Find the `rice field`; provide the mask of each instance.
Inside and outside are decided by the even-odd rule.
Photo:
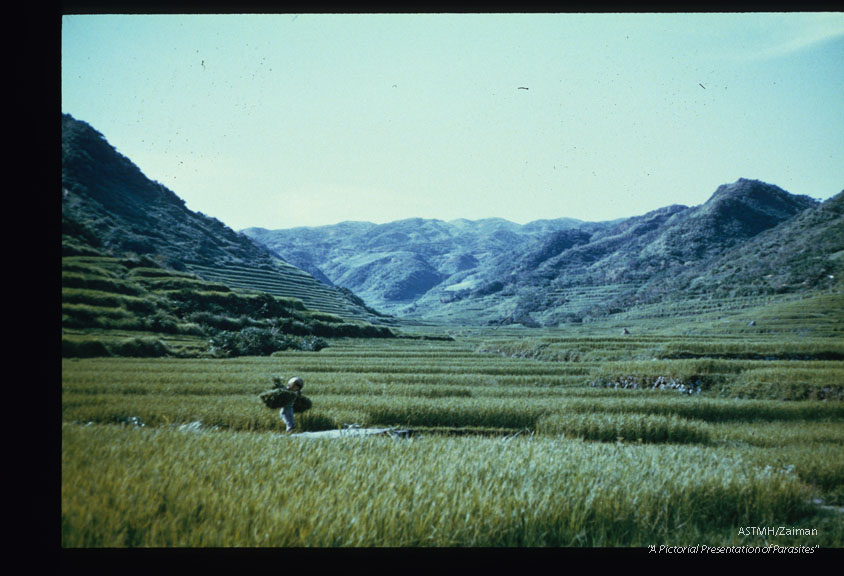
[[[517,336],[489,332],[455,337],[455,341],[335,339],[320,353],[286,351],[272,356],[225,359],[130,358],[63,359],[61,393],[62,431],[62,547],[646,547],[650,545],[763,545],[844,547],[844,404],[836,394],[844,380],[844,362],[833,359],[781,359],[765,350],[806,352],[778,341],[734,345],[734,351],[752,350],[755,357],[670,358],[671,338],[655,336],[638,339],[565,338],[546,331]],[[287,436],[277,411],[266,408],[257,395],[271,386],[271,377],[301,375],[314,408],[296,418],[297,431],[329,430],[351,425],[414,429],[411,439],[381,437],[326,439]],[[701,380],[697,393],[650,387],[653,379],[669,377]],[[787,527],[786,533],[747,536],[750,527]],[[611,383],[635,376],[642,385],[625,388]],[[806,387],[834,392],[786,394]]]

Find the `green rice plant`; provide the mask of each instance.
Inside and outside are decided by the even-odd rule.
[[[789,340],[780,339],[772,340],[725,339],[702,341],[683,340],[666,343],[658,353],[658,357],[667,359],[686,358],[723,358],[769,360],[775,359],[796,360],[818,359],[823,360],[844,360],[844,343],[829,339]]]
[[[559,434],[589,440],[597,440],[605,442],[625,441],[632,442],[659,443],[702,444],[711,442],[712,436],[709,425],[704,422],[684,419],[673,415],[660,415],[629,413],[614,414],[610,413],[581,413],[579,414],[554,414],[543,417],[536,423],[536,433],[548,435],[555,435]]]
[[[736,526],[784,524],[824,528],[812,544],[841,547],[844,535],[811,500],[842,507],[844,403],[684,396],[671,392],[588,387],[585,382],[603,366],[592,361],[553,362],[476,354],[482,338],[450,341],[333,339],[319,354],[289,350],[273,356],[222,359],[140,358],[63,359],[61,388],[62,430],[62,546],[641,546],[651,543],[749,544],[736,533]],[[330,430],[346,424],[411,427],[422,432],[407,442],[376,438],[341,441],[286,437],[277,411],[264,407],[257,396],[275,375],[303,377],[314,408],[296,417],[297,431]],[[651,362],[655,369],[691,367],[732,379],[794,373],[793,380],[826,383],[835,379],[838,362],[695,359]],[[154,333],[114,332],[110,338],[157,337]],[[79,330],[62,338],[81,343],[94,336]],[[603,367],[609,371],[629,363],[612,362]],[[543,337],[550,347],[570,344]],[[639,353],[618,343],[620,354]],[[582,442],[571,435],[604,441]],[[807,544],[799,539],[774,542]],[[654,335],[647,346],[660,344]]]
[[[844,421],[813,421],[797,420],[795,421],[746,422],[728,422],[712,425],[713,437],[719,442],[734,445],[749,445],[762,448],[777,448],[793,446],[809,447],[823,444],[828,445],[844,445]]]
[[[837,365],[828,367],[811,369],[794,367],[761,368],[747,371],[723,389],[722,394],[740,398],[765,398],[783,400],[823,400],[840,401],[844,400],[844,367]]]
[[[631,412],[651,414],[673,414],[684,418],[702,420],[708,422],[753,421],[811,421],[828,420],[841,421],[844,417],[844,403],[804,402],[785,403],[767,400],[733,400],[697,397],[670,397],[662,396],[658,398],[607,398],[589,399],[574,398],[566,402],[565,410],[576,412],[607,412],[626,413]]]
[[[644,546],[652,542],[681,544],[689,540],[714,545],[736,541],[736,526],[792,524],[808,511],[805,489],[796,476],[783,469],[766,469],[733,455],[697,447],[602,444],[547,438],[431,438],[407,441],[377,438],[340,441],[298,438],[267,433],[229,432],[195,429],[64,425],[62,429],[61,538],[62,547],[240,547],[575,546]]]
[[[751,449],[742,451],[743,457],[747,460],[766,467],[794,471],[802,481],[818,489],[818,495],[825,504],[844,508],[844,448],[841,443],[806,445],[795,444],[779,448],[774,452],[767,450]]]
[[[205,427],[237,431],[284,431],[284,425],[280,420],[278,410],[269,409],[258,399],[257,394],[245,396],[190,396],[172,397],[139,394],[127,396],[118,396],[109,394],[80,396],[69,394],[62,394],[62,420],[69,422],[104,424],[118,424],[135,421],[151,428],[199,422]],[[312,409],[296,418],[296,431],[307,431],[333,429],[339,425],[331,413],[318,404]]]
[[[542,409],[515,405],[511,402],[486,399],[480,400],[469,398],[449,398],[447,402],[434,402],[427,400],[412,398],[404,398],[400,402],[381,399],[373,400],[367,408],[367,423],[381,425],[436,427],[477,427],[507,429],[534,429],[537,421],[543,413]]]
[[[476,350],[477,354],[495,355],[499,355],[503,357],[529,359],[538,359],[545,360],[558,359],[546,354],[549,343],[530,338],[524,338],[522,339],[505,341],[485,342],[480,345]]]

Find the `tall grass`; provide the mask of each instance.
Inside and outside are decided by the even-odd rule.
[[[195,432],[63,425],[62,433],[62,546],[101,546],[636,546],[689,539],[712,544],[734,541],[737,526],[796,521],[806,510],[804,490],[794,473],[761,469],[736,457],[694,447],[623,446],[537,438],[512,440],[433,438],[422,441],[400,441],[373,438],[340,442],[251,433]]]
[[[536,432],[548,435],[561,434],[567,436],[589,440],[596,440],[608,442],[623,441],[654,443],[704,444],[711,442],[712,434],[708,425],[704,422],[688,420],[672,415],[660,415],[629,413],[614,414],[602,413],[556,415],[540,418],[536,425]]]
[[[728,393],[733,397],[766,398],[785,400],[831,400],[840,401],[844,400],[844,368],[828,362],[826,367],[810,369],[797,367],[762,368],[747,371],[728,387]]]

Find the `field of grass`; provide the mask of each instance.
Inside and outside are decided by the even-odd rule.
[[[285,351],[267,357],[211,358],[65,358],[62,362],[62,547],[397,546],[528,546],[767,545],[844,546],[844,402],[840,401],[844,370],[837,339],[802,340],[783,336],[683,339],[656,333],[619,337],[614,327],[583,331],[508,329],[450,329],[455,341],[392,339],[329,339],[329,347],[318,352]],[[265,408],[256,395],[271,386],[271,376],[303,376],[313,409],[297,417],[297,431],[318,431],[350,425],[413,428],[412,439],[379,437],[332,440],[285,435],[277,411]],[[653,385],[659,378],[697,383],[691,392]],[[747,527],[784,527],[781,535],[747,535]]]

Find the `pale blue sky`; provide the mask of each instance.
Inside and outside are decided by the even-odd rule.
[[[571,217],[594,221],[637,215],[670,204],[700,205],[722,184],[744,177],[767,181],[794,193],[825,199],[844,189],[844,13],[625,14],[157,15],[75,15],[62,18],[62,111],[90,124],[152,179],[161,182],[186,201],[188,207],[219,219],[234,229],[332,224],[345,220],[388,221],[416,217],[443,219],[501,217],[521,223],[544,218]]]

